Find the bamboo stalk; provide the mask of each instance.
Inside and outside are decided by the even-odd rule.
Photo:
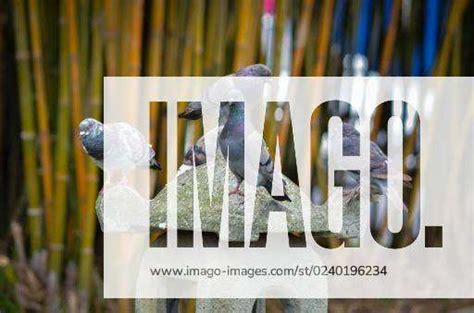
[[[78,53],[78,36],[77,31],[76,8],[75,0],[67,0],[68,33],[69,40],[70,72],[72,114],[72,126],[75,127],[80,123],[83,117],[82,110],[82,102]],[[78,199],[78,205],[82,213],[83,213],[87,210],[85,198],[85,160],[78,134],[74,133],[74,153],[76,165],[76,172]]]
[[[52,225],[52,217],[51,210],[53,198],[52,164],[50,131],[49,126],[49,106],[48,108],[45,74],[43,63],[42,43],[38,4],[37,0],[29,0],[29,13],[33,69],[34,82],[35,88],[37,113],[39,132],[40,154],[40,158],[42,174],[41,173],[43,191],[46,225]],[[51,236],[50,232],[52,228],[47,226],[46,231],[48,241]]]
[[[196,311],[196,299],[183,299],[181,302],[181,309],[183,313],[195,313]]]
[[[460,26],[462,22],[469,0],[460,0],[456,1],[452,1],[451,8],[448,20],[447,29],[438,58],[436,67],[434,71],[434,76],[439,76],[446,75],[448,68],[449,59],[449,55],[453,45],[453,37],[456,31]]]
[[[131,312],[131,306],[130,299],[123,299],[123,298],[118,300],[118,312],[121,313],[126,313]]]
[[[390,22],[386,37],[385,38],[382,52],[381,56],[380,71],[380,75],[384,76],[387,75],[390,69],[395,42],[396,36],[397,34],[398,24],[401,6],[401,0],[394,0],[393,3]]]
[[[399,23],[399,18],[401,7],[401,0],[394,0],[392,5],[391,18],[387,34],[385,38],[381,57],[380,68],[380,75],[384,76],[388,74],[390,69],[391,62],[394,48],[398,25]],[[382,121],[382,114],[380,110],[374,117],[373,127],[371,134],[371,140],[375,140],[378,132]]]
[[[189,122],[183,119],[179,119],[178,122],[177,129],[178,127],[177,140],[177,152],[178,162],[179,162],[183,160],[186,147],[186,135],[188,127],[188,126],[192,122]],[[178,112],[182,112],[185,108],[186,104],[186,102],[179,102],[178,105]]]
[[[249,0],[240,0],[237,5],[238,9],[237,16],[237,31],[235,47],[235,52],[233,66],[233,70],[236,71],[240,68],[250,63],[252,59],[250,53],[252,48],[250,44],[250,39],[252,35],[253,29],[251,29],[251,23],[249,23],[250,18],[252,14],[252,2]]]
[[[323,4],[322,13],[322,17],[320,23],[320,37],[319,41],[317,54],[316,61],[313,72],[315,76],[323,76],[325,73],[330,36],[332,23],[331,22],[334,4],[334,0],[325,0]]]
[[[42,239],[42,220],[41,215],[42,211],[40,197],[39,178],[37,172],[37,167],[35,143],[36,136],[34,119],[33,90],[32,83],[30,79],[31,75],[29,65],[28,39],[27,27],[24,4],[22,0],[14,0],[13,5],[15,36],[16,54],[18,78],[21,125],[22,131],[21,135],[23,154],[23,162],[26,188],[28,200],[27,218],[30,237],[30,248],[32,253],[36,253],[41,249]]]
[[[415,217],[414,213],[415,213],[417,208],[415,208],[416,201],[419,195],[419,180],[417,177],[419,174],[419,166],[418,164],[417,169],[412,178],[413,184],[410,195],[408,206],[408,220],[407,225],[412,225]],[[409,154],[413,153],[416,148],[416,144],[419,139],[419,129],[420,125],[417,119],[415,124],[413,132],[407,137],[409,138],[404,138],[403,157],[405,161]],[[388,225],[387,210],[384,213],[384,218],[382,223],[378,230],[378,237],[381,239],[388,230]],[[403,231],[406,232],[401,240],[405,240],[409,236],[411,236],[411,230],[407,229]],[[407,172],[406,162],[404,162],[403,167],[403,173]]]
[[[167,154],[167,132],[168,134],[167,127],[167,109],[165,105],[160,109],[159,124],[158,130],[160,139],[159,151],[159,155],[164,156],[164,158],[160,160],[163,169],[158,176],[159,186],[164,186],[167,182],[167,158],[165,157]]]
[[[189,1],[187,0],[177,0],[177,34],[176,34],[178,42],[178,54],[177,56],[178,64],[181,63],[178,61],[182,59],[184,36],[186,31],[186,28],[189,22],[186,18],[188,10],[191,6]],[[179,76],[180,69],[179,71],[179,64],[178,66],[177,70],[177,72]]]
[[[205,0],[197,0],[194,8],[196,12],[195,21],[195,34],[193,52],[193,57],[194,61],[193,68],[193,76],[199,76],[203,75],[203,69],[204,49],[203,45],[204,35]],[[202,123],[194,123],[192,143],[196,142],[202,135]],[[216,39],[216,43],[213,50],[217,50],[217,37]],[[215,74],[218,69],[214,69]]]
[[[5,63],[5,42],[6,42],[5,38],[6,20],[5,15],[0,13],[0,86],[4,86],[6,74]],[[5,125],[6,123],[6,96],[5,88],[0,87],[0,125]],[[0,127],[0,164],[5,164],[6,156],[6,130],[4,127]],[[2,193],[0,196],[0,203],[5,203],[7,198],[6,193]],[[6,175],[3,170],[0,174],[0,181],[4,181]],[[4,213],[0,213],[0,219],[5,220],[6,212],[2,212]],[[6,5],[0,4],[0,10],[5,11],[4,6]]]
[[[218,1],[213,1],[209,2],[209,7],[206,21],[207,29],[206,27],[205,45],[206,49],[203,51],[204,55],[204,75],[220,75],[224,74],[225,66],[225,35],[226,29],[227,7],[227,0],[220,0]]]
[[[207,48],[204,53],[204,73],[207,75],[214,75],[216,70],[214,66],[215,62],[215,56],[217,52],[214,48],[216,46],[218,26],[219,11],[219,7],[222,1],[210,1],[208,7],[208,11],[206,23],[207,24],[206,33],[206,39],[205,43]]]
[[[462,70],[462,32],[458,30],[455,34],[454,37],[454,47],[452,60],[451,65],[451,75],[454,76],[461,76]]]
[[[163,73],[165,75],[176,75],[178,71],[177,66],[177,62],[179,50],[178,31],[178,6],[177,1],[171,1],[165,6],[166,11],[165,28],[166,40],[165,38],[166,45],[166,49]],[[167,150],[166,146],[167,140],[167,111],[166,106],[160,109],[160,115],[156,118],[159,122],[156,124],[161,125],[158,129],[160,140],[159,151],[159,155],[167,155]],[[166,169],[158,174],[158,181],[160,186],[164,186],[167,182]],[[165,157],[161,163],[163,168],[167,169],[167,160]]]
[[[79,11],[78,26],[80,36],[80,40],[79,49],[83,55],[85,53],[89,50],[89,42],[88,38],[89,28],[89,20],[90,0],[79,0],[79,4],[78,7]],[[84,60],[81,59],[81,68],[85,68],[87,63],[87,58],[84,58]]]
[[[150,28],[148,39],[148,48],[147,50],[145,74],[149,76],[157,76],[161,74],[164,36],[164,20],[165,0],[153,0],[151,6],[151,17]],[[158,137],[159,136],[158,123],[160,116],[160,106],[157,102],[150,105],[150,138],[151,144],[155,147],[155,151],[159,151],[156,146]],[[157,174],[151,172],[151,184],[150,189],[153,193],[155,189],[156,182],[156,177],[162,176],[161,172]]]
[[[69,178],[70,138],[70,93],[68,61],[67,20],[65,17],[66,12],[64,2],[66,1],[61,1],[59,25],[61,26],[60,35],[60,72],[57,127],[57,141],[55,149],[55,175],[54,192],[55,196],[54,205],[54,221],[52,226],[53,230],[49,248],[50,253],[49,262],[49,269],[59,277],[62,269],[64,245],[64,238],[65,222],[67,211],[67,189]]]
[[[311,19],[309,30],[309,35],[307,41],[308,41],[305,48],[304,59],[304,67],[303,71],[310,75],[311,75],[314,68],[315,60],[315,50],[314,48],[317,44],[316,40],[318,35],[319,24],[318,22],[320,18],[320,13],[321,9],[320,6],[321,6],[319,2],[316,2],[315,5],[316,8],[312,10],[315,11]]]
[[[334,4],[334,0],[325,0],[323,4],[320,23],[319,26],[320,34],[320,38],[317,50],[316,61],[313,70],[313,74],[317,76],[323,76],[325,73],[330,36],[331,26],[331,18]],[[312,138],[316,143],[312,146],[312,154],[315,159],[315,165],[317,169],[317,179],[321,194],[322,199],[326,200],[327,194],[323,191],[327,191],[327,176],[324,168],[326,167],[319,163],[320,157],[321,123],[321,117],[317,115],[317,121],[312,121],[313,126],[311,130]]]
[[[323,111],[323,107],[318,107],[313,114],[311,121],[311,143],[312,141],[311,150],[313,168],[315,168],[316,176],[318,185],[321,192],[321,197],[322,201],[321,203],[325,201],[327,196],[327,177],[325,171],[325,165],[321,163],[321,159],[320,152],[322,129]]]
[[[291,119],[291,115],[289,107],[285,105],[282,109],[283,109],[283,117],[281,122],[280,133],[279,145],[282,147],[287,147],[290,138],[292,138],[292,133],[290,133]],[[288,160],[286,157],[286,153],[288,149],[281,149],[280,157],[281,159],[282,160],[288,164]]]
[[[119,74],[123,76],[128,76],[129,64],[131,32],[131,11],[132,1],[126,0],[121,0],[119,5],[120,15],[119,21],[120,29],[119,33],[120,43],[119,55],[120,65],[119,63],[120,72]]]
[[[214,75],[224,75],[225,71],[226,59],[226,37],[225,37],[227,25],[227,16],[228,16],[227,12],[228,0],[220,0],[219,3],[219,9],[217,25],[217,31],[215,35],[215,40]]]
[[[176,1],[170,1],[166,7],[167,11],[166,26],[166,43],[165,68],[165,75],[176,75],[178,71],[179,45],[178,36],[178,31],[179,27],[178,22],[179,17],[178,2]]]
[[[300,20],[297,31],[295,47],[293,54],[293,62],[291,72],[293,76],[297,76],[301,75],[301,72],[304,58],[306,45],[310,29],[314,4],[314,0],[305,0],[303,4],[303,8],[301,9]],[[283,118],[281,122],[279,143],[281,147],[287,147],[290,134],[290,123],[291,123],[289,106],[285,105],[283,107]],[[286,158],[287,149],[281,149],[280,157],[288,164],[288,160]]]
[[[57,24],[59,13],[59,5],[57,5],[56,1],[39,1],[39,15],[41,27],[41,34],[43,53],[43,64],[47,81],[46,87],[47,103],[51,105],[56,103],[57,99],[56,87],[59,81],[57,63],[59,55],[58,29]],[[50,127],[52,144],[52,150],[54,147],[54,130],[53,124],[50,123]],[[53,116],[52,111],[50,116]]]
[[[276,15],[276,19],[274,43],[275,54],[274,55],[274,61],[273,72],[275,75],[279,75],[281,71],[281,63],[283,39],[285,29],[285,25],[287,18],[287,12],[289,9],[289,5],[287,0],[276,0],[277,4]]]
[[[105,12],[108,12],[105,16],[105,20],[106,28],[105,32],[106,54],[106,63],[107,75],[112,76],[118,75],[118,50],[119,46],[118,27],[118,0],[105,0]]]
[[[182,39],[181,33],[185,36],[188,34],[189,41],[185,42],[178,40],[178,55],[184,60],[187,54],[192,55],[192,43],[194,39],[193,31],[185,28],[189,24],[194,24],[195,17],[193,5],[187,6],[185,2],[182,0],[177,3],[176,11],[174,15],[177,19],[176,23],[177,31],[176,38]],[[178,124],[178,160],[182,160],[184,157],[184,153],[187,146],[187,139],[190,136],[186,136],[189,129],[190,123],[183,119],[179,119]],[[187,64],[183,62],[178,70],[183,76],[187,76],[191,75],[192,67],[192,61]],[[184,111],[185,102],[178,103],[178,112]],[[190,23],[183,23],[187,18]]]
[[[419,195],[418,196],[419,186],[419,182],[416,178],[419,174],[417,169],[412,178],[413,186],[411,190],[410,195],[408,206],[408,221],[407,225],[413,225],[416,209],[415,206],[415,201]],[[406,160],[409,155],[414,153],[416,148],[416,144],[419,139],[419,128],[420,126],[418,120],[415,123],[413,132],[409,136],[404,138],[403,156],[403,160]],[[387,231],[388,227],[387,211],[385,211],[384,218],[382,224],[379,228],[378,233],[379,238],[382,238]],[[402,238],[402,241],[406,239],[405,237],[411,236],[411,232],[409,229],[405,229],[404,238]],[[404,162],[403,167],[403,173],[407,173],[408,170],[406,162]],[[416,167],[418,170],[419,166]]]
[[[251,24],[251,29],[256,31],[251,32],[250,43],[251,48],[249,52],[249,64],[258,62],[259,58],[259,48],[261,33],[261,29],[260,24],[261,18],[263,11],[263,1],[252,1],[252,14],[250,18]]]
[[[147,51],[147,66],[145,70],[146,75],[153,76],[159,75],[161,73],[162,63],[163,46],[164,38],[164,23],[165,19],[164,15],[165,9],[165,0],[153,0],[151,8],[151,29],[149,33],[148,40],[149,45]]]
[[[195,34],[193,50],[193,56],[194,60],[193,69],[193,75],[198,76],[202,75],[203,71],[203,65],[204,49],[203,45],[204,31],[205,5],[204,0],[197,0],[193,8],[195,11]]]
[[[192,72],[192,61],[194,60],[193,55],[193,51],[195,36],[194,30],[196,26],[196,12],[197,12],[194,8],[199,0],[193,0],[187,15],[188,25],[185,33],[184,42],[182,62],[181,73],[182,76],[191,76]],[[182,122],[181,125],[185,125]]]
[[[161,114],[160,109],[161,106],[159,102],[151,102],[150,105],[150,142],[154,149],[154,150],[158,152],[158,156],[160,159],[161,154],[159,150],[161,144],[163,144],[162,142],[158,143],[157,142],[159,135],[159,127],[158,122]],[[161,170],[158,174],[153,170],[150,174],[150,190],[151,194],[154,194],[158,182],[158,178],[162,175]],[[167,168],[162,165],[164,170]]]
[[[101,0],[96,0],[93,5],[92,32],[92,52],[89,87],[90,92],[88,101],[91,117],[99,120],[101,116],[103,64],[103,42],[101,34],[103,15],[103,4]],[[81,250],[79,264],[79,286],[84,290],[90,290],[91,282],[91,274],[93,271],[93,254],[94,242],[96,227],[94,210],[88,209],[82,217],[84,222],[82,230],[81,245]],[[87,208],[93,208],[97,194],[98,174],[97,166],[90,160],[87,161]],[[89,302],[87,297],[87,304]]]
[[[275,118],[274,119],[275,114],[275,110],[277,110],[277,104],[275,104],[269,105],[268,103],[266,110],[265,117],[266,119],[263,134],[265,141],[270,152],[271,153],[275,152],[276,146],[276,141],[277,131],[276,133],[277,126],[277,122]]]
[[[91,50],[91,64],[90,77],[92,78],[90,82],[90,94],[89,103],[88,103],[92,117],[96,119],[100,119],[102,112],[102,91],[104,60],[103,58],[104,54],[104,40],[102,35],[102,31],[104,22],[104,0],[95,0],[93,6],[93,10],[91,30],[92,34]],[[93,168],[97,171],[97,167],[94,164]]]
[[[314,0],[304,0],[303,6],[300,17],[297,33],[294,53],[293,54],[293,58],[292,75],[297,76],[301,75],[301,72],[304,58],[304,54],[309,31],[311,25],[312,13],[314,5]]]
[[[419,208],[415,207],[419,200],[420,195],[419,192],[419,187],[420,181],[419,174],[419,170],[417,170],[413,176],[413,189],[410,196],[408,206],[410,211],[408,213],[408,220],[407,225],[411,225],[411,227],[413,227],[416,215],[415,214]],[[411,229],[407,229],[405,233],[405,235],[402,239],[402,243],[408,242],[408,239],[410,239],[412,231]],[[381,227],[387,231],[388,229],[388,221],[385,221],[384,225]]]
[[[182,55],[182,63],[180,71],[181,76],[191,76],[192,72],[193,51],[195,36],[194,30],[196,25],[196,12],[197,12],[194,8],[198,0],[194,0],[188,9],[188,11],[183,13],[187,20],[189,21],[185,33],[184,43]],[[184,156],[184,150],[186,147],[186,134],[189,129],[190,123],[183,119],[178,119],[178,149],[177,153],[178,157],[178,160],[182,160]],[[184,111],[185,103],[181,102],[182,103],[178,103],[178,112]],[[179,21],[179,14],[178,19]]]
[[[136,76],[140,75],[141,69],[141,53],[142,49],[143,9],[143,0],[134,0],[131,5],[131,34],[129,46],[129,58],[128,62],[129,66],[128,74],[132,76]]]
[[[235,14],[229,14],[226,22],[225,35],[225,43],[226,51],[228,51],[228,57],[225,66],[231,71],[233,68],[233,64],[235,57],[235,40],[237,31],[238,13],[237,15],[238,5],[238,1],[231,1],[229,4],[229,10]]]
[[[259,62],[267,65],[268,67],[273,68],[273,63],[274,49],[273,45],[274,41],[275,19],[275,5],[274,0],[264,0],[263,3],[263,9],[261,18],[260,29],[260,41],[259,58]]]
[[[82,217],[87,216],[87,210],[90,210],[87,203],[86,174],[86,163],[77,131],[77,127],[83,117],[82,110],[81,84],[78,54],[78,36],[76,8],[76,0],[67,0],[67,14],[69,25],[68,29],[70,62],[70,76],[72,104],[72,124],[74,128],[74,153],[76,169],[76,178],[77,198],[78,206],[81,218],[80,229],[84,234],[85,222]],[[81,272],[79,278],[79,286],[84,305],[87,309],[88,303],[90,273]],[[80,254],[92,254],[92,250],[88,247],[82,247],[83,242],[81,242],[81,247]]]
[[[417,203],[419,196],[419,161],[415,172],[412,176],[413,185],[410,191],[410,195],[408,205],[408,220],[407,225],[413,226],[415,217],[416,217],[415,213],[417,212],[418,208],[415,207]],[[416,141],[419,140],[419,123],[417,122],[413,131],[408,140],[407,147],[408,148],[404,148],[404,160],[409,153],[413,153],[416,145]],[[411,229],[407,229],[404,234],[404,238],[402,238],[402,243],[413,235]],[[405,173],[407,172],[406,163],[403,167]],[[386,227],[388,230],[388,225],[383,225],[382,228]],[[405,150],[410,150],[409,152],[405,152]]]
[[[87,75],[89,60],[89,22],[90,0],[79,0],[78,11],[79,9],[78,26],[79,49],[80,59],[79,57],[80,67],[80,71],[81,77],[85,77]],[[87,81],[82,79],[81,83],[82,93],[85,94],[87,93]]]

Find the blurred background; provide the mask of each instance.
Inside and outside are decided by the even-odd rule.
[[[77,126],[84,117],[102,118],[102,82],[104,76],[217,76],[229,74],[246,65],[260,62],[268,65],[276,76],[470,76],[474,74],[474,30],[472,21],[473,1],[465,0],[212,0],[48,0],[2,0],[0,4],[0,187],[0,312],[54,311],[75,312],[132,312],[133,300],[104,300],[102,296],[102,237],[97,228],[94,206],[100,186],[100,172],[83,152],[79,142]],[[329,300],[329,312],[451,312],[461,308],[474,312],[472,300],[400,300]],[[327,115],[337,115],[350,122],[353,117],[345,104],[328,103],[311,125],[316,155],[313,200],[324,203],[326,178],[323,164],[327,133]],[[416,178],[419,147],[416,117],[403,113],[406,172]],[[152,143],[160,155],[165,154],[161,130],[165,113],[152,105],[151,128]],[[183,136],[178,141],[181,155],[203,133],[199,123],[179,121]],[[417,236],[410,228],[398,236],[387,236],[383,218],[377,221],[378,236],[386,245],[396,247]],[[384,149],[386,145],[386,122],[391,112],[386,110],[378,113],[374,121],[372,139]],[[416,224],[418,186],[414,184],[403,196],[409,209],[409,223]],[[283,121],[269,121],[275,127],[289,140],[287,124]],[[267,312],[281,312],[282,308],[277,300],[267,302]],[[183,312],[194,312],[194,300],[185,300],[180,303]],[[160,173],[152,183],[159,189],[165,184],[166,177]],[[293,175],[292,161],[282,156],[289,178]],[[338,244],[330,239],[322,243],[330,247]],[[441,239],[433,235],[432,242]]]

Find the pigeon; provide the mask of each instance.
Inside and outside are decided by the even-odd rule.
[[[141,167],[161,170],[161,164],[155,159],[156,154],[152,147],[145,140],[142,134],[135,128],[126,123],[116,123],[104,124],[92,118],[86,118],[79,125],[82,146],[85,151],[101,169],[104,169],[104,157],[111,158],[108,167],[118,170],[126,171],[136,167]],[[104,133],[107,133],[107,137],[110,142],[108,145],[108,150],[104,150]]]
[[[183,162],[184,170],[193,165],[193,151],[194,153],[194,165],[198,166],[206,163],[206,154],[204,137],[201,137],[193,146],[189,148],[185,155]],[[271,70],[266,66],[262,64],[255,64],[244,67],[235,73],[225,77],[270,77],[272,74]],[[202,107],[201,102],[192,101],[194,102],[189,102],[184,111],[179,114],[178,117],[190,120],[196,120],[202,118]],[[220,103],[219,121],[218,133],[222,130],[223,126],[228,118],[230,102],[227,101]],[[235,96],[235,93],[239,93],[237,89],[229,92],[228,96]],[[213,86],[220,91],[221,86]]]
[[[254,64],[242,68],[235,73],[228,76],[229,77],[270,77],[272,74],[271,70],[266,65],[260,64]],[[189,102],[185,109],[177,117],[182,118],[189,120],[196,120],[202,118],[202,107],[201,102],[192,101],[194,102]],[[219,125],[223,125],[228,115],[228,108],[230,102],[222,102],[221,105],[220,112]]]
[[[206,158],[205,143],[204,136],[203,136],[190,148],[189,148],[184,157],[183,164],[187,166],[194,166],[192,165],[198,166],[206,163]],[[193,156],[194,158],[194,163],[193,160]]]
[[[388,158],[376,143],[371,141],[370,144],[370,166],[371,188],[375,195],[379,196],[386,195],[388,188]],[[343,151],[344,155],[359,155],[360,139],[359,132],[351,125],[343,122]],[[409,175],[403,174],[403,185],[410,188],[412,179]],[[356,171],[349,171],[351,177],[358,181],[360,180],[360,174]]]
[[[206,163],[206,153],[205,140],[205,136],[201,136],[198,140],[193,146],[189,148],[184,157],[183,164],[183,165],[190,166],[194,166],[192,165],[198,166]],[[217,132],[219,133],[222,128],[223,127],[219,127],[210,131],[211,132]],[[193,157],[194,155],[194,159],[193,161]]]
[[[179,113],[178,118],[183,118],[189,120],[196,120],[201,118],[202,116],[202,107],[201,102],[200,102],[193,101],[188,103],[183,112]]]
[[[194,145],[189,148],[185,154],[182,167],[184,166],[186,170],[194,165],[199,166],[206,163],[207,158],[206,155],[205,136],[201,136]],[[222,130],[223,126],[220,126],[209,131],[207,135],[214,135],[217,137],[221,130]],[[192,159],[194,155],[194,160]]]
[[[245,167],[244,164],[245,127],[244,118],[244,102],[231,102],[229,117],[218,137],[218,143],[224,158],[228,159],[230,169],[239,181],[236,188],[229,194],[240,193],[240,186],[244,178]],[[257,182],[257,186],[263,186],[271,196],[273,178],[274,164],[267,147],[263,140],[261,151],[259,165],[259,170]],[[275,200],[282,201],[291,201],[286,191],[286,185],[284,182],[283,190],[284,196],[272,196]]]

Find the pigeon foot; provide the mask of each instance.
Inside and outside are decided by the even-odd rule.
[[[234,189],[229,192],[229,195],[237,194],[243,197],[244,197],[244,192],[240,190],[241,183],[242,182],[238,183]]]

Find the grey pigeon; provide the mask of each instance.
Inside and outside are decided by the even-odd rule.
[[[201,137],[186,153],[183,162],[184,165],[189,166],[193,166],[193,153],[194,151],[195,165],[198,166],[206,163],[206,155],[204,137]],[[262,64],[254,64],[245,67],[239,70],[235,73],[226,77],[268,77],[272,75],[271,69]],[[190,120],[196,120],[202,118],[202,107],[201,102],[197,102],[189,102],[184,111],[179,114],[178,117]],[[228,118],[230,102],[223,102],[220,104],[219,121],[219,133]]]
[[[387,157],[379,147],[377,144],[371,141],[370,144],[370,174],[371,178],[375,178],[375,181],[378,185],[382,179],[385,183],[388,176],[388,161]],[[343,122],[343,151],[345,155],[355,155],[359,154],[360,139],[360,135],[358,131],[351,125]],[[410,186],[411,176],[404,174],[403,177],[403,182],[406,186]],[[353,172],[354,174],[357,172]]]
[[[190,147],[186,153],[183,161],[183,165],[188,166],[194,166],[192,165],[198,166],[206,163],[207,157],[206,158],[205,136],[201,136],[198,140],[194,145]],[[213,134],[217,136],[220,132],[224,126],[221,126],[216,128],[209,131],[208,135]],[[192,160],[194,155],[194,161]]]
[[[377,144],[371,141],[370,144],[370,166],[371,188],[375,195],[386,195],[388,187],[387,185],[388,171],[388,159],[387,157]],[[343,122],[343,151],[344,155],[359,155],[360,139],[360,133],[351,125]],[[411,187],[411,181],[412,179],[409,175],[403,174],[403,184],[408,187]],[[358,182],[360,179],[360,174],[355,171],[350,171],[351,176]]]
[[[206,155],[204,137],[203,135],[191,148],[189,148],[184,157],[183,164],[189,166],[194,166],[192,165],[198,166],[206,163]],[[194,158],[194,163],[193,160],[193,156]]]
[[[245,143],[244,138],[245,134],[244,111],[244,102],[231,102],[229,117],[218,138],[218,143],[224,158],[229,159],[229,167],[236,177],[238,181],[238,186],[230,193],[236,193],[240,192],[240,186],[244,178],[245,167],[244,164],[244,147]],[[263,186],[271,195],[274,168],[274,164],[265,143],[263,142],[260,156],[258,177],[257,182],[257,186]],[[284,184],[283,189],[284,196],[272,196],[275,200],[282,201],[286,200],[291,201],[287,194],[286,189]]]
[[[179,113],[178,118],[183,118],[189,120],[196,120],[201,118],[202,116],[202,107],[201,102],[200,102],[193,101],[188,103],[183,112]]]
[[[138,130],[126,123],[113,123],[105,125],[94,119],[90,118],[86,118],[79,124],[80,136],[83,148],[86,152],[100,168],[104,169],[104,156],[110,157],[111,162],[110,166],[117,169],[126,170],[135,167],[149,167],[153,169],[162,169],[155,157],[156,153],[152,148],[145,140],[143,136]],[[107,133],[107,137],[111,144],[108,144],[108,151],[104,151],[104,133]]]
[[[228,76],[243,77],[268,77],[272,75],[271,70],[266,65],[260,64],[253,64],[240,69],[235,73]],[[189,120],[196,120],[202,118],[202,107],[201,102],[189,102],[185,109],[177,117],[182,118]],[[228,110],[229,102],[222,102],[221,107],[219,125],[223,125],[228,114]]]

